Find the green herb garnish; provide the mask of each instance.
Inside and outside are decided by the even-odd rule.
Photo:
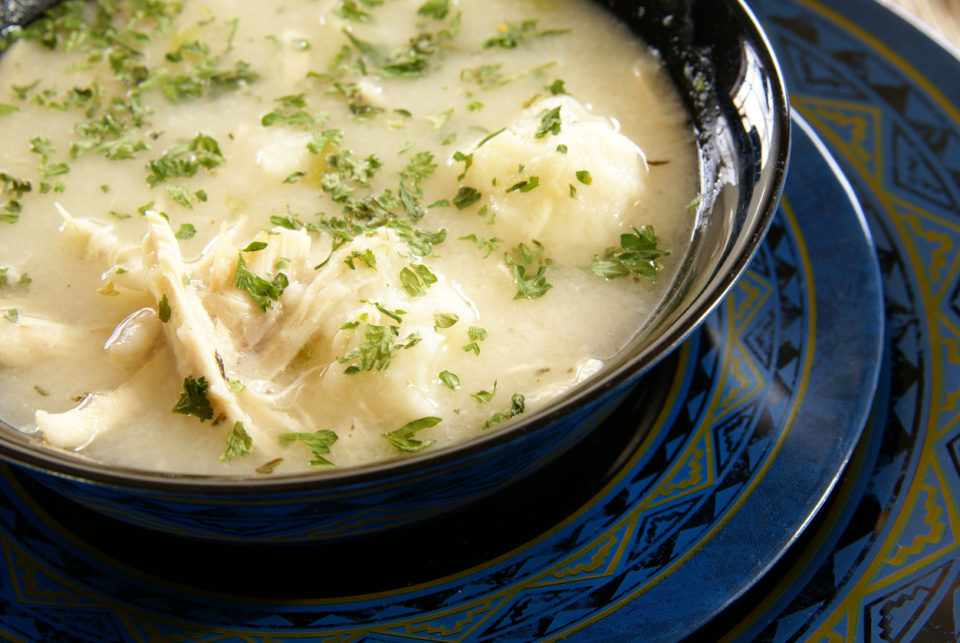
[[[272,306],[272,302],[278,301],[288,283],[287,277],[281,272],[276,275],[272,281],[267,281],[249,270],[244,261],[242,255],[239,255],[232,284],[238,289],[247,291],[262,313]]]
[[[528,192],[539,186],[539,176],[533,176],[528,179],[515,184],[506,190],[507,193],[518,191],[522,193]]]
[[[461,186],[457,194],[452,200],[453,205],[457,207],[460,210],[465,209],[475,204],[482,198],[482,194],[474,188],[465,186]]]
[[[519,393],[514,393],[511,399],[511,407],[504,413],[499,412],[495,413],[483,424],[482,429],[486,429],[500,424],[524,412],[525,408],[525,396]]]
[[[508,22],[504,31],[482,42],[482,48],[500,47],[506,49],[513,49],[530,40],[535,38],[568,33],[570,29],[551,29],[540,31],[535,30],[539,20],[526,20],[518,24]]]
[[[451,0],[428,0],[418,9],[417,14],[421,16],[433,18],[439,20],[445,19],[451,8]]]
[[[561,123],[560,114],[561,106],[559,105],[555,108],[542,111],[539,116],[541,120],[538,128],[535,134],[535,138],[544,138],[549,134],[558,135],[561,131]]]
[[[179,400],[172,411],[179,414],[196,416],[202,421],[213,419],[213,409],[207,397],[209,385],[203,376],[197,379],[188,376],[184,379],[182,392]]]
[[[671,253],[657,247],[657,239],[653,226],[645,226],[641,229],[632,228],[632,233],[621,234],[621,248],[607,248],[603,255],[594,257],[592,263],[593,273],[605,279],[611,279],[634,274],[652,282],[656,281],[657,273],[664,268],[659,259]]]
[[[459,321],[458,315],[451,313],[435,313],[434,315],[435,329],[451,327]]]
[[[505,261],[508,266],[513,268],[517,290],[514,299],[535,299],[543,296],[553,286],[546,281],[545,274],[550,264],[550,260],[543,257],[543,246],[534,240],[535,250],[531,250],[527,245],[521,243],[511,252],[505,253]],[[537,271],[532,274],[528,272],[535,267]]]
[[[435,444],[436,440],[431,440],[421,441],[414,439],[414,435],[421,430],[435,426],[443,420],[437,417],[425,417],[410,422],[399,429],[382,435],[384,438],[398,449],[405,452],[416,452]]]
[[[226,437],[226,448],[224,452],[220,457],[220,462],[228,462],[235,457],[249,455],[253,442],[252,438],[246,431],[242,422],[237,421],[232,430]]]
[[[222,166],[226,161],[216,140],[209,136],[201,133],[191,140],[169,149],[159,158],[150,161],[147,166],[150,172],[146,179],[150,186],[154,187],[170,178],[181,177],[193,177],[201,168],[212,170]]]
[[[161,298],[158,302],[158,317],[161,322],[165,323],[169,321],[173,313],[166,294],[163,294]]]
[[[460,380],[458,376],[450,371],[444,370],[439,373],[438,377],[441,382],[451,390],[458,390],[460,387]]]
[[[280,434],[278,437],[280,446],[288,446],[293,443],[298,441],[303,443],[310,448],[314,458],[310,463],[311,466],[333,466],[333,463],[323,456],[330,454],[330,447],[338,440],[338,436],[333,430],[322,429],[313,433],[299,432]]]

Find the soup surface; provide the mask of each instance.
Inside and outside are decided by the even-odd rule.
[[[16,36],[0,62],[0,419],[78,457],[166,472],[273,475],[357,465],[441,447],[492,431],[591,377],[646,322],[674,278],[694,228],[697,162],[692,126],[658,60],[623,27],[589,3],[563,1],[373,0],[194,0],[183,2],[66,2]]]

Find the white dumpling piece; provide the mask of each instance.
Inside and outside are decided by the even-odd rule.
[[[620,234],[631,229],[630,211],[643,196],[648,174],[648,169],[642,150],[619,131],[615,121],[592,114],[586,107],[570,96],[562,95],[543,99],[530,106],[519,120],[481,145],[473,153],[472,165],[464,181],[481,192],[493,218],[493,232],[510,245],[538,241],[545,245],[547,255],[556,263],[572,265],[588,264],[592,256],[617,243]],[[560,131],[537,137],[544,114],[559,107]],[[528,191],[510,188],[534,178],[540,183]],[[577,172],[589,172],[589,185],[578,179]]]

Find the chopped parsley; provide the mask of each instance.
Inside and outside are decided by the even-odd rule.
[[[545,138],[548,134],[557,135],[561,133],[561,121],[560,116],[561,106],[559,105],[554,108],[543,110],[539,115],[540,119],[540,124],[535,134],[535,138]]]
[[[433,35],[428,33],[420,34],[411,39],[407,48],[392,52],[388,52],[380,45],[363,40],[355,36],[351,31],[344,29],[344,33],[356,51],[373,66],[373,71],[387,78],[423,76],[428,69],[430,56],[436,52],[436,47]]]
[[[511,252],[505,253],[505,261],[508,267],[513,268],[517,290],[514,299],[535,299],[543,296],[553,286],[546,281],[545,275],[550,263],[549,259],[544,258],[542,245],[538,242],[534,241],[535,250],[531,250],[526,244],[521,243]],[[536,267],[536,272],[531,275],[529,271]]]
[[[664,268],[659,259],[671,253],[657,247],[657,239],[653,226],[645,226],[641,229],[632,228],[632,233],[621,234],[621,248],[607,248],[602,256],[597,255],[593,258],[592,265],[593,273],[605,279],[611,279],[634,274],[652,282],[656,281],[657,273]]]
[[[464,167],[462,173],[458,175],[457,180],[460,181],[465,177],[473,162],[473,154],[464,154],[460,151],[456,151],[453,156],[453,160],[457,162],[464,162]]]
[[[25,273],[19,275],[19,276],[15,281],[11,281],[9,273],[10,268],[6,266],[0,268],[0,291],[9,289],[18,290],[24,290],[32,283],[32,279]]]
[[[393,220],[386,223],[386,227],[394,231],[398,237],[406,242],[411,253],[416,256],[425,257],[431,254],[433,250],[433,246],[445,242],[447,232],[444,228],[436,232],[432,232],[411,226],[408,222],[401,220]]]
[[[482,194],[474,188],[466,186],[461,186],[457,194],[452,200],[453,205],[457,207],[457,209],[462,210],[467,208],[475,204],[482,198]]]
[[[278,436],[280,446],[287,446],[299,441],[309,447],[314,457],[310,462],[310,466],[333,466],[333,463],[323,456],[330,454],[330,447],[338,440],[338,436],[333,430],[322,429],[312,433],[300,432],[285,433]]]
[[[497,237],[492,237],[488,239],[478,238],[475,234],[471,233],[471,234],[459,237],[459,240],[468,241],[475,243],[479,251],[483,253],[483,258],[486,259],[499,248],[499,244],[503,242],[503,240]]]
[[[495,413],[483,424],[482,429],[487,429],[500,424],[524,412],[525,408],[525,396],[519,393],[514,393],[511,398],[511,404],[509,409],[503,413],[499,412]]]
[[[191,239],[197,234],[197,230],[192,223],[181,223],[176,235],[177,239]]]
[[[184,379],[182,392],[179,400],[172,410],[174,413],[197,416],[201,422],[213,419],[213,409],[207,397],[209,385],[203,376],[197,379],[188,376]]]
[[[322,155],[327,146],[334,147],[338,146],[342,140],[342,131],[338,129],[329,129],[319,133],[315,133],[310,141],[307,145],[307,149],[313,154],[318,155]]]
[[[42,136],[37,136],[30,140],[31,151],[41,156],[41,163],[38,167],[38,170],[45,179],[64,175],[70,172],[70,167],[65,163],[50,163],[50,157],[55,151],[48,139]]]
[[[163,294],[161,298],[158,302],[158,317],[161,322],[165,323],[169,321],[173,313],[166,294]]]
[[[242,422],[237,421],[231,431],[226,438],[226,448],[224,452],[220,457],[220,462],[228,462],[235,457],[250,455],[253,439],[246,431]]]
[[[351,270],[355,270],[357,262],[371,269],[376,269],[376,259],[371,249],[369,248],[363,251],[357,250],[353,250],[350,255],[344,258],[344,262]]]
[[[487,338],[487,331],[483,328],[475,326],[470,326],[468,329],[468,338],[473,341],[462,347],[465,352],[473,352],[475,355],[479,355],[480,350],[479,343]]]
[[[340,7],[333,10],[334,15],[346,20],[350,20],[356,22],[367,23],[371,21],[371,15],[359,7],[358,8],[356,0],[342,0]]]
[[[528,179],[517,183],[506,190],[507,193],[518,191],[522,193],[528,192],[539,186],[539,176],[532,176]]]
[[[238,289],[247,291],[259,309],[263,312],[272,307],[272,302],[278,301],[288,283],[288,279],[284,273],[278,272],[272,281],[267,281],[254,273],[247,267],[241,254],[239,256],[233,279],[233,285]]]
[[[497,381],[495,381],[493,387],[492,391],[481,390],[476,393],[472,393],[470,396],[477,400],[478,403],[484,404],[488,403],[492,400],[496,393],[497,389]]]
[[[415,434],[424,429],[432,427],[440,423],[443,419],[436,417],[424,417],[410,422],[399,429],[382,435],[386,440],[398,449],[405,452],[416,452],[433,445],[437,441],[433,440],[421,441],[414,438]]]
[[[364,332],[365,341],[338,359],[339,363],[344,364],[352,362],[345,370],[345,374],[355,374],[365,371],[377,370],[381,372],[387,369],[392,361],[394,350],[411,348],[421,341],[419,335],[415,333],[409,335],[402,341],[394,341],[399,335],[398,326],[388,326],[376,325],[367,323]]]
[[[304,92],[299,94],[282,96],[274,100],[277,105],[272,111],[261,118],[261,124],[265,127],[276,125],[282,125],[311,129],[325,125],[329,120],[329,114],[322,112],[309,113],[305,110],[307,105]]]
[[[417,14],[421,16],[433,18],[439,20],[445,19],[451,8],[452,0],[428,0],[418,9]]]
[[[482,42],[482,48],[490,48],[497,47],[505,49],[514,49],[532,39],[537,38],[568,33],[570,29],[552,29],[537,31],[538,20],[530,19],[517,24],[513,23],[508,23],[499,27],[500,33]]]
[[[443,384],[451,390],[458,390],[460,387],[460,380],[458,376],[450,371],[444,370],[439,373],[438,377],[441,383]]]
[[[585,185],[591,185],[593,180],[590,172],[586,170],[581,170],[576,172],[576,177],[579,182]]]
[[[437,282],[437,277],[428,267],[422,264],[413,264],[409,267],[404,267],[399,274],[401,284],[407,294],[413,297],[420,297],[426,294],[425,289]]]
[[[2,182],[2,193],[10,197],[7,201],[0,205],[0,222],[14,223],[19,219],[19,215],[22,211],[22,205],[20,200],[24,194],[32,191],[32,185],[29,181],[17,178],[5,172],[0,172],[0,182]]]
[[[167,186],[168,193],[174,201],[185,208],[192,209],[193,203],[193,197],[186,186]]]
[[[562,79],[556,79],[546,88],[550,91],[551,95],[555,95],[566,94],[565,83]]]
[[[458,314],[450,313],[434,313],[434,325],[435,329],[445,328],[449,328],[456,324],[459,320]]]
[[[502,133],[507,129],[505,127],[488,135],[476,144],[475,149],[479,148],[492,139]]]
[[[201,168],[212,170],[222,166],[226,161],[216,140],[209,136],[201,133],[191,140],[180,144],[169,149],[159,158],[150,161],[147,166],[149,173],[146,179],[150,186],[154,187],[164,182],[168,179],[178,177],[193,177]]]

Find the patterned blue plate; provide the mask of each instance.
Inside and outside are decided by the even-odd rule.
[[[811,520],[843,471],[865,424],[879,371],[883,323],[879,272],[866,226],[844,183],[801,121],[797,121],[791,172],[781,210],[748,273],[701,330],[644,379],[631,399],[572,453],[518,488],[454,518],[384,536],[324,546],[248,547],[200,543],[140,530],[88,511],[6,468],[0,478],[0,542],[8,564],[0,568],[0,634],[14,640],[388,641],[409,639],[451,641],[554,639],[572,635],[581,640],[675,638],[691,632],[749,588],[777,560]]]
[[[780,57],[795,110],[811,122],[837,159],[861,201],[874,239],[883,276],[887,344],[874,417],[845,480],[800,547],[703,636],[712,642],[732,626],[726,641],[892,641],[955,642],[960,640],[960,252],[960,52],[948,50],[876,1],[757,0],[755,6]]]

